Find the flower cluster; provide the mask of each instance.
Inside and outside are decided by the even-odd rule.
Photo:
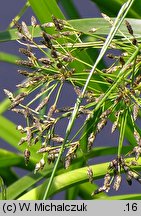
[[[115,62],[107,68],[100,69],[96,68],[89,85],[85,92],[81,89],[85,82],[92,67],[90,63],[83,59],[82,50],[89,47],[89,38],[94,37],[95,30],[84,33],[75,29],[65,21],[52,16],[52,22],[50,22],[39,25],[34,17],[31,18],[31,27],[29,28],[25,22],[15,24],[18,30],[19,42],[23,47],[19,49],[20,53],[24,55],[25,59],[18,60],[17,64],[22,67],[18,72],[26,79],[21,83],[17,85],[18,93],[14,94],[8,90],[4,90],[11,102],[10,109],[19,114],[23,115],[26,122],[26,126],[18,125],[17,128],[23,135],[18,145],[25,145],[24,157],[26,166],[28,165],[32,151],[32,146],[37,145],[38,147],[37,153],[42,156],[35,166],[35,173],[43,169],[46,163],[54,163],[60,154],[62,156],[61,161],[66,169],[70,166],[72,162],[77,156],[77,152],[80,148],[82,154],[92,150],[94,142],[98,133],[105,127],[110,118],[113,122],[111,133],[113,133],[118,127],[121,134],[126,122],[134,128],[133,134],[137,144],[130,153],[135,155],[134,165],[139,158],[141,153],[141,140],[138,128],[136,122],[139,112],[140,104],[140,86],[141,78],[140,74],[141,60],[139,52],[135,57],[134,61],[128,62],[129,57],[134,49],[138,44],[131,26],[127,20],[126,25],[131,38],[131,47],[128,51],[126,43],[121,45],[118,40],[114,39],[109,48],[123,51],[117,56],[110,53],[106,56]],[[63,137],[57,133],[57,125],[63,119],[70,119],[76,106],[71,106],[59,107],[58,101],[62,99],[61,93],[63,90],[64,83],[68,83],[73,87],[74,92],[83,103],[79,106],[76,118],[84,117],[80,128],[76,131],[76,135],[65,138],[65,133]],[[113,189],[118,190],[121,183],[121,171],[125,171],[126,179],[130,186],[133,178],[141,183],[140,175],[131,169],[132,164],[128,164],[125,159],[121,155],[121,148],[118,157],[110,163],[108,170],[104,178],[104,185],[94,192],[93,195],[103,191],[109,192],[113,182]],[[91,45],[94,48],[98,48],[103,45],[104,38],[96,36],[96,42]],[[34,31],[37,27],[41,32],[41,40],[37,43],[34,38]],[[87,174],[90,183],[92,183],[94,178],[92,169],[88,166]],[[86,148],[81,148],[81,141],[85,136],[86,140]],[[120,136],[120,142],[119,149],[123,145],[123,141]],[[33,93],[34,97],[27,97]],[[53,94],[56,98],[51,100]],[[87,130],[83,133],[84,127]],[[33,51],[37,49],[38,53]]]

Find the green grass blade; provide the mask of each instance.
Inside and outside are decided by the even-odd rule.
[[[27,1],[23,7],[18,14],[17,14],[9,25],[8,28],[12,28],[15,24],[15,20],[17,23],[19,20],[23,15],[29,7],[30,5],[28,1]]]
[[[88,181],[87,170],[87,168],[85,167],[83,168],[77,169],[60,175],[56,176],[53,181],[51,188],[47,197],[45,198],[47,199],[51,196],[58,192],[78,184]],[[39,186],[28,192],[19,198],[19,200],[24,200],[28,199],[32,200],[37,199],[37,200],[42,199],[43,196],[49,181],[49,179],[48,179],[40,186]],[[107,166],[108,164],[106,163],[104,164],[91,166],[95,173],[95,178],[102,177],[106,171]]]
[[[46,168],[41,172],[34,174],[35,173],[31,173],[21,178],[15,182],[7,188],[7,198],[8,200],[17,199],[17,197],[21,196],[21,194],[27,190],[29,190],[29,188],[33,187],[36,183],[43,179],[45,178],[43,177],[49,177],[52,171],[53,166],[51,164],[51,166]],[[60,168],[60,172],[62,172],[65,170],[61,170]],[[0,200],[2,195],[3,194],[0,194]]]
[[[39,19],[40,23],[44,23],[52,21],[51,16],[53,15],[61,19],[64,19],[65,18],[63,14],[57,4],[55,0],[43,0],[37,1],[33,0],[29,0],[31,6],[34,12],[38,19]]]
[[[23,163],[23,161],[24,161],[22,156],[16,154],[6,150],[2,149],[0,149],[0,168],[4,167],[3,168],[8,166],[9,167],[18,165],[19,163]]]
[[[88,182],[81,184],[78,186],[78,191],[79,191],[78,195],[84,200],[99,199],[107,199],[108,195],[105,193],[101,193],[97,195],[93,198],[91,195],[93,191],[94,191],[99,187],[95,184],[91,184]]]
[[[124,195],[111,196],[106,198],[106,200],[141,200],[141,194],[122,194]]]
[[[1,176],[0,177],[0,188],[2,196],[2,200],[6,200],[6,190],[4,182]]]
[[[14,64],[16,64],[16,61],[20,59],[19,56],[18,56],[11,54],[3,52],[0,52],[0,61],[9,63]]]
[[[7,142],[9,144],[17,150],[21,152],[23,152],[25,149],[25,145],[18,146],[18,144],[20,140],[23,135],[16,129],[16,125],[12,122],[10,121],[6,118],[2,116],[0,116],[0,138]],[[38,148],[39,148],[38,144],[36,144],[36,145],[32,147],[30,160],[34,163],[38,162],[37,161],[41,159],[41,156],[38,154],[37,153]],[[8,128],[7,126],[8,124]]]
[[[6,169],[2,168],[0,170],[0,175],[3,179],[6,186],[7,187],[8,187],[16,181],[18,180],[18,177],[13,170],[10,169],[12,168],[6,167],[4,168]],[[10,175],[10,179],[9,177]]]
[[[68,18],[69,16],[69,19],[76,19],[80,18],[80,15],[75,6],[72,0],[66,0],[68,1],[64,0],[60,0],[59,2],[60,2],[67,15]]]
[[[20,146],[22,147],[18,147],[18,142],[19,142],[21,137],[20,133],[16,130],[16,125],[4,117],[2,116],[0,116],[0,138],[1,138],[14,147],[19,150],[24,150],[24,147]]]
[[[104,0],[101,4],[101,1],[97,0],[90,0],[92,1],[97,4],[97,5],[101,11],[102,13],[106,13],[108,16],[112,16],[112,17],[116,16],[122,4],[126,2],[126,0],[113,0],[112,3],[108,0]],[[128,13],[128,17],[139,18],[141,18],[140,12],[141,2],[139,1],[135,1],[134,4],[130,9]]]
[[[123,113],[121,121],[120,132],[119,140],[118,149],[118,157],[120,158],[122,151],[123,143],[125,134],[125,130],[127,121],[128,110],[126,110],[125,113]]]
[[[47,199],[53,195],[68,188],[88,181],[87,171],[87,167],[83,167],[83,168],[78,169],[65,173],[59,175],[54,178],[51,188],[47,197],[45,198]],[[37,187],[26,193],[18,199],[21,200],[38,200],[42,199],[44,192],[45,191],[49,181],[49,179],[47,179],[43,184]],[[102,178],[105,174],[109,163],[101,163],[103,164],[92,165],[91,167],[94,173],[94,180]],[[140,170],[140,165],[139,165],[135,168],[136,170]],[[141,160],[140,158],[138,162],[140,164]],[[130,158],[129,161],[130,161],[134,158]]]
[[[111,27],[107,21],[105,19],[101,18],[86,18],[88,19],[83,19],[69,20],[68,23],[73,26],[76,30],[81,31],[85,33],[89,33],[89,32],[92,28],[96,28],[97,30],[93,34],[106,36],[109,32]],[[2,32],[0,32],[0,42],[3,42],[11,40],[15,40],[19,39],[16,28]],[[133,27],[134,31],[134,34],[136,38],[140,38],[141,33],[141,29],[139,28],[141,24],[141,20],[139,19],[128,19],[128,20]],[[34,30],[34,38],[42,36],[41,35],[41,30],[39,26],[37,26]],[[122,31],[126,36],[130,36],[124,23],[125,22],[123,22],[120,27],[120,31]],[[122,35],[118,32],[116,32],[115,36],[120,36]],[[32,28],[30,25],[29,29],[31,32],[31,28]],[[111,19],[114,21],[114,18]],[[90,44],[92,44],[91,46],[94,44],[92,43]]]
[[[28,175],[23,177],[7,188],[7,199],[15,199],[21,195],[22,193],[45,177],[49,177],[52,171],[53,167],[54,166],[49,166],[51,167],[45,167],[43,171],[35,175],[32,173]],[[103,156],[107,155],[111,155],[116,154],[117,150],[117,148],[115,147],[100,147],[93,149],[93,150],[86,154],[86,158],[89,159],[95,157]],[[69,169],[69,170],[73,168],[74,169],[75,169],[77,165],[78,164],[84,160],[84,156],[80,156],[71,166]],[[123,152],[126,153],[129,151],[129,147],[125,146],[127,147],[123,147]],[[67,171],[64,169],[60,169],[57,174],[62,173]],[[2,173],[0,172],[1,175],[5,177],[6,181],[8,181],[8,176],[5,176],[5,173]],[[8,171],[7,170],[6,174],[10,173],[10,171]],[[68,198],[70,199],[70,195]],[[34,168],[30,169],[33,170],[33,169]],[[71,197],[72,199],[72,194]],[[17,166],[19,166],[18,164]],[[21,165],[20,167],[22,167]],[[6,169],[8,170],[8,168]],[[1,168],[0,170],[1,172]],[[22,184],[22,188],[21,186]],[[17,189],[18,187],[18,191]],[[15,178],[14,179],[15,181]]]
[[[76,200],[78,193],[78,187],[74,187],[76,186],[72,187],[66,190],[65,199],[66,200]]]

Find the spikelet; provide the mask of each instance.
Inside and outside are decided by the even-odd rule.
[[[134,129],[134,136],[138,145],[140,144],[140,136],[136,129]]]
[[[125,19],[125,23],[129,33],[130,34],[133,36],[134,34],[131,24],[126,20]]]
[[[26,167],[28,165],[30,157],[30,153],[29,149],[25,149],[24,154],[25,161]]]
[[[55,111],[56,109],[56,105],[54,103],[50,108],[47,115],[48,117],[48,119],[50,119]]]
[[[105,118],[103,118],[98,122],[97,127],[97,132],[100,132],[107,123],[107,119]]]
[[[22,31],[25,36],[26,36],[30,41],[32,37],[25,22],[23,20],[21,26],[22,24]]]
[[[139,109],[139,105],[138,104],[134,104],[133,109],[133,118],[135,122],[138,116]]]
[[[37,25],[37,21],[35,17],[33,15],[31,18],[31,25],[34,27],[38,26]]]
[[[90,183],[94,182],[93,181],[93,171],[91,167],[88,167],[87,169],[87,173],[89,180]]]
[[[42,35],[44,39],[44,42],[41,42],[48,47],[50,50],[52,47],[53,46],[51,41],[52,37],[52,36],[44,32],[43,31]]]
[[[45,160],[42,158],[35,166],[34,173],[35,175],[38,171],[43,169],[45,165]]]
[[[91,150],[93,144],[96,137],[96,136],[95,132],[93,132],[89,135],[88,140],[88,151]]]
[[[13,95],[9,90],[5,89],[4,88],[4,92],[12,102],[14,100],[14,96]]]
[[[117,174],[115,177],[114,182],[113,189],[117,190],[115,191],[119,190],[119,188],[121,184],[122,179],[120,174]]]
[[[118,126],[118,121],[116,120],[113,124],[111,129],[111,133],[115,133],[113,132],[116,130]]]
[[[52,14],[52,19],[55,26],[58,31],[60,31],[64,28],[63,21],[59,19],[58,19],[54,16]]]
[[[36,107],[35,111],[38,112],[42,109],[44,108],[44,107],[47,103],[49,99],[48,95],[47,97],[45,97],[41,103]]]

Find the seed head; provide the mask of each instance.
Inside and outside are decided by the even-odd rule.
[[[37,25],[37,21],[35,17],[33,15],[31,18],[31,25],[34,27],[38,26]]]
[[[25,149],[24,154],[25,161],[26,167],[28,165],[30,157],[30,153],[29,149]]]
[[[133,34],[133,30],[131,24],[126,20],[125,19],[125,23],[129,33],[130,34],[133,36],[134,32]]]
[[[87,171],[88,179],[89,177],[89,182],[92,183],[93,181],[93,171],[91,167],[88,167]]]
[[[120,174],[118,174],[115,176],[113,188],[114,189],[117,191],[119,189],[121,182],[122,179]]]

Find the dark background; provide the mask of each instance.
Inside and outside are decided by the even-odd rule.
[[[16,91],[16,84],[23,80],[23,77],[18,74],[17,71],[18,67],[17,66],[2,62],[0,62],[0,101],[2,101],[5,96],[3,90],[5,88],[11,91]],[[1,0],[0,15],[0,31],[6,30],[9,24],[12,20],[18,13],[26,1],[22,0],[21,1],[17,0]],[[73,1],[77,8],[81,17],[85,18],[92,17],[101,17],[100,12],[94,3],[88,0],[75,0]],[[96,146],[104,146],[102,145],[108,146],[113,145],[117,146],[118,142],[118,132],[112,136],[110,132],[111,123],[109,121],[107,125],[96,139]],[[133,182],[132,187],[128,186],[123,177],[123,181],[120,189],[115,195],[126,193],[140,193],[141,187],[138,182]],[[15,41],[13,42],[6,42],[0,44],[0,51],[18,55],[20,53],[18,52],[20,45]],[[65,101],[61,103],[68,103],[67,98],[73,103],[75,102],[76,96],[71,89],[71,88],[68,84],[64,89]],[[11,111],[7,111],[4,115],[17,124],[22,124],[22,119]],[[28,24],[30,24],[30,19],[33,14],[32,10],[28,9],[22,18]],[[93,164],[95,162],[104,162],[110,160],[114,158],[108,157],[100,158],[89,161],[90,164]],[[13,149],[9,145],[2,140],[0,140],[0,147],[2,148]],[[22,176],[24,175],[24,172],[18,169],[17,170],[18,174]],[[59,199],[63,198],[62,193],[60,193],[60,196],[55,196],[54,199]],[[94,181],[100,185],[104,182],[100,180],[101,181]],[[113,194],[112,189],[109,193],[109,196]]]

